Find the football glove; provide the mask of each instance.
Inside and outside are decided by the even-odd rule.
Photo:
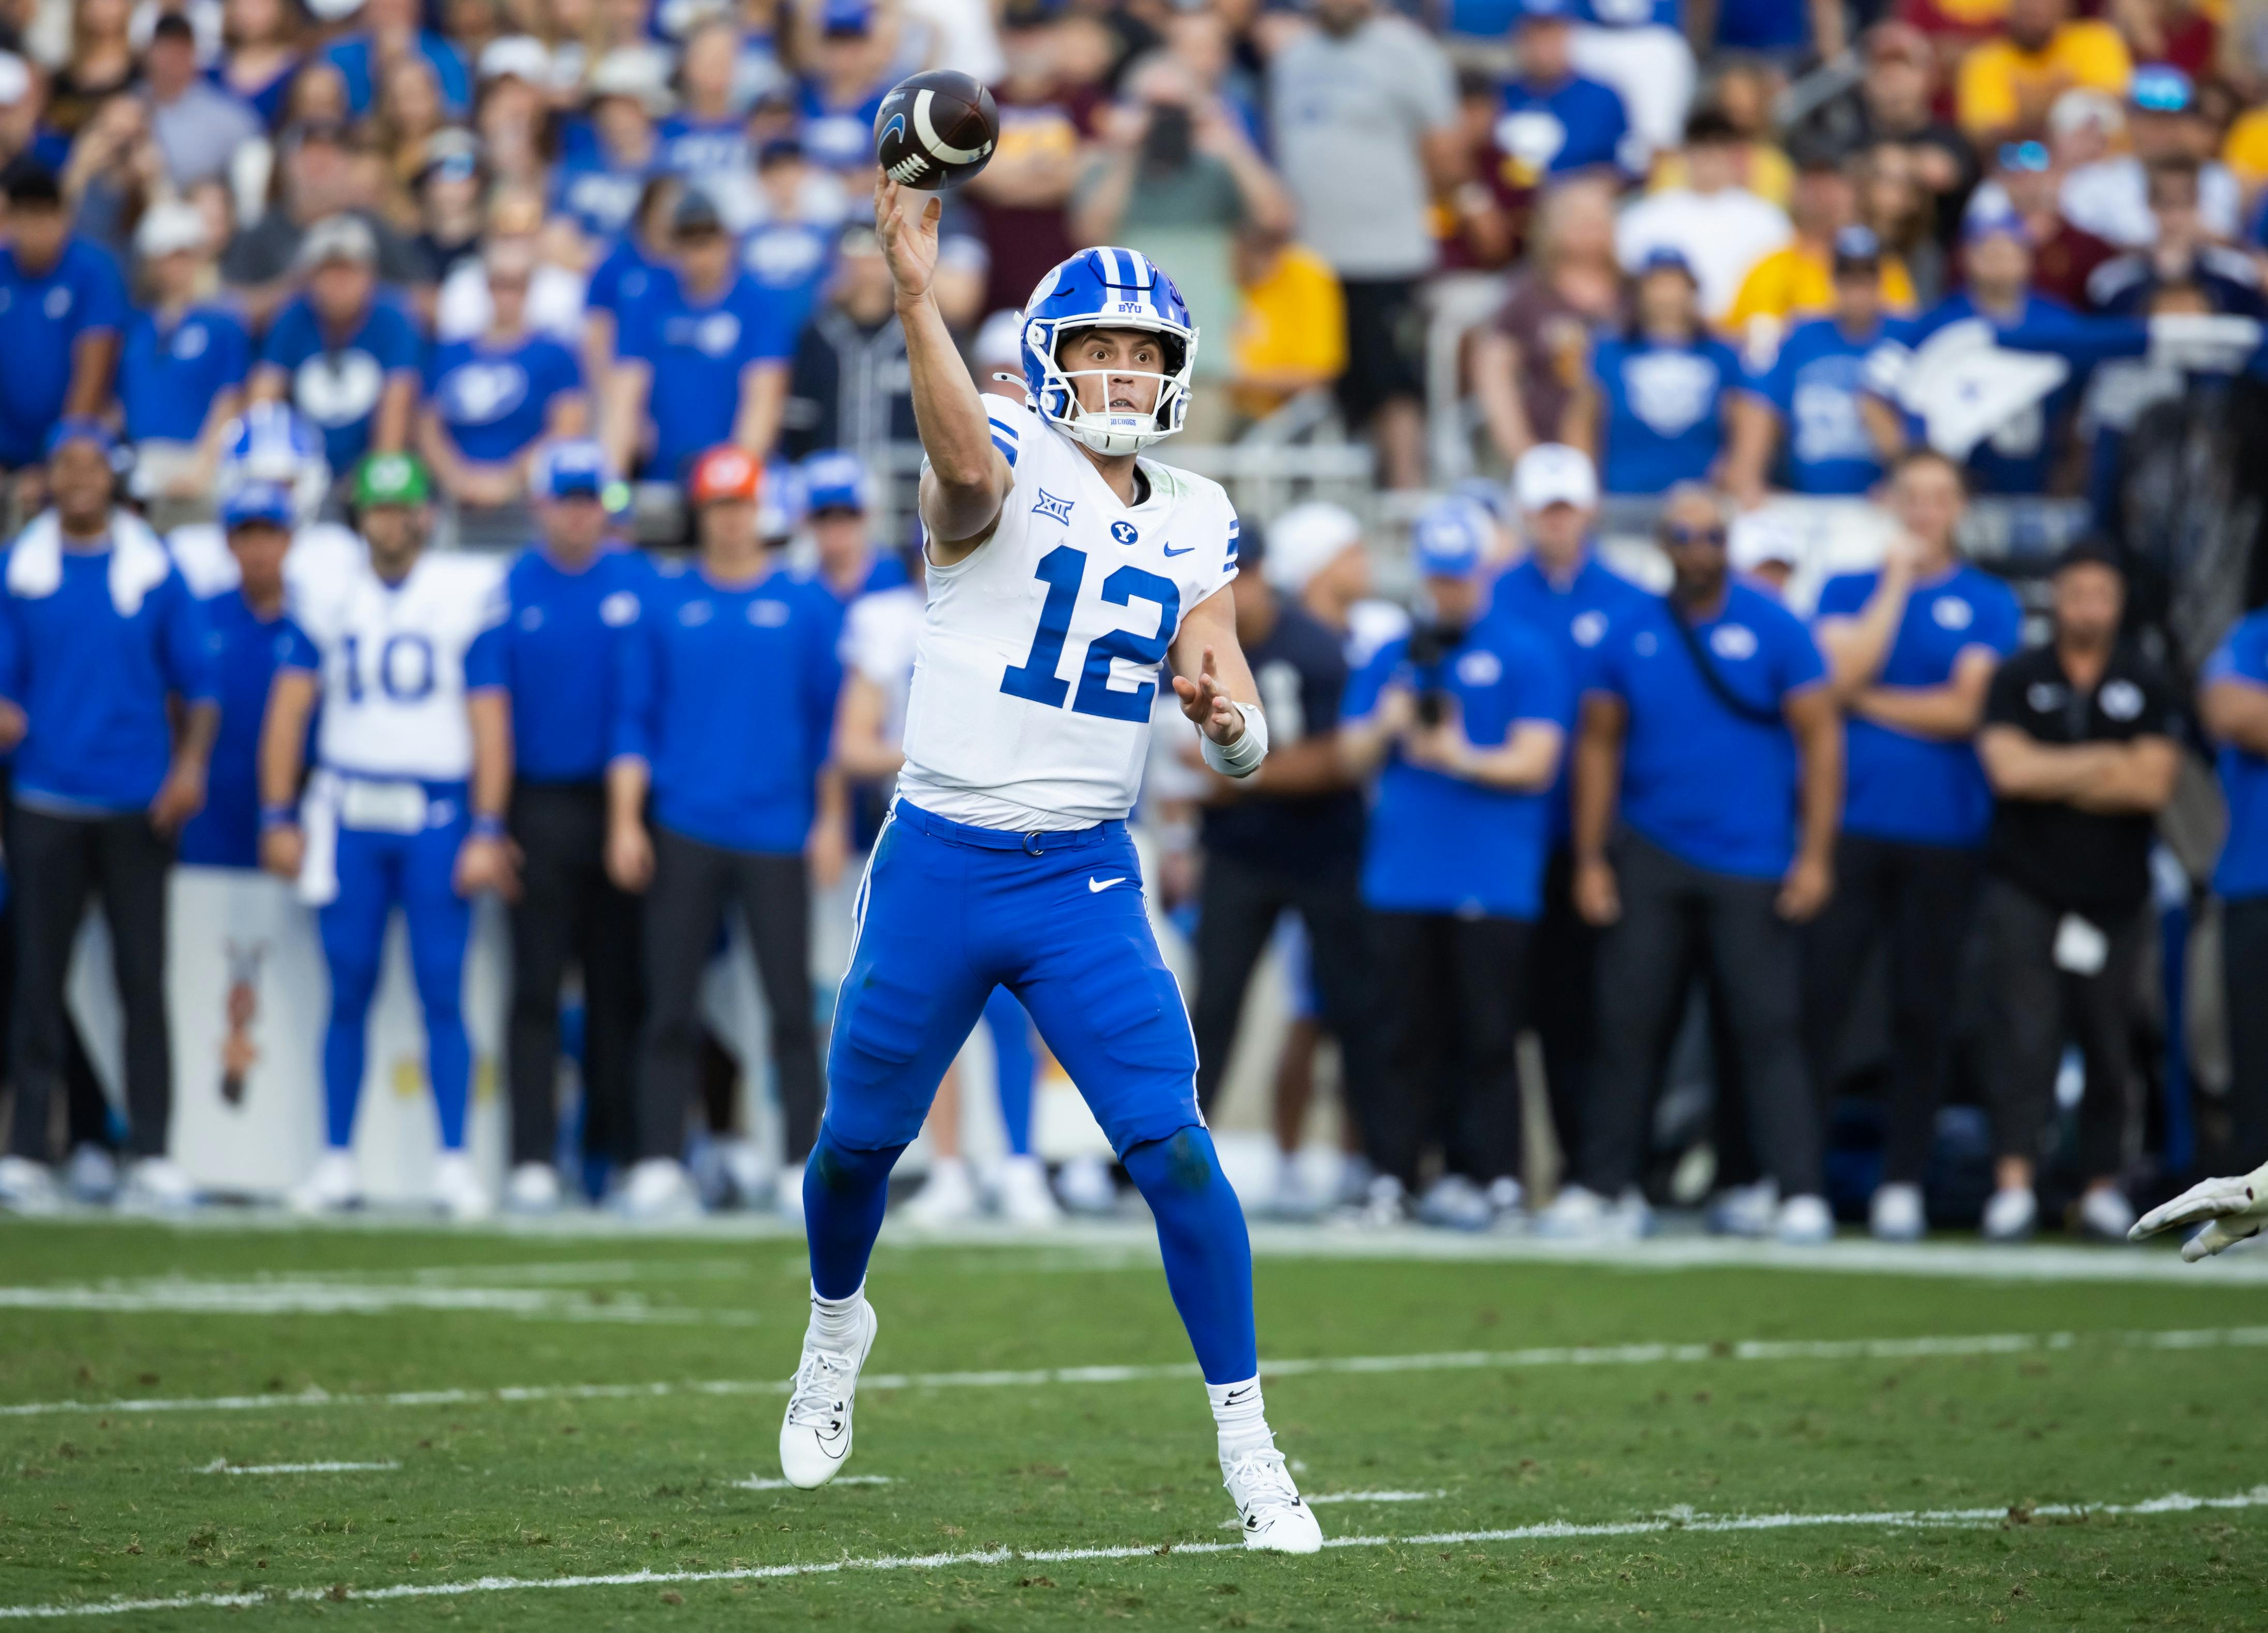
[[[2268,1164],[2246,1176],[2208,1179],[2143,1216],[2129,1231],[2130,1239],[2139,1240],[2172,1228],[2204,1223],[2206,1228],[2182,1246],[2182,1258],[2188,1262],[2195,1262],[2260,1233],[2268,1222]]]

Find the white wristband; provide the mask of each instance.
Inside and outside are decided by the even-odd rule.
[[[1247,777],[1258,769],[1268,750],[1268,734],[1264,716],[1257,705],[1240,702],[1235,704],[1244,718],[1245,730],[1231,745],[1218,744],[1210,735],[1200,731],[1201,752],[1205,762],[1220,774],[1235,778]]]

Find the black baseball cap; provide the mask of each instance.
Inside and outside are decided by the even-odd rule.
[[[0,191],[11,205],[60,206],[63,198],[57,176],[48,166],[26,155],[9,163],[0,173]]]
[[[723,232],[724,224],[717,205],[706,193],[697,188],[688,188],[677,202],[672,217],[673,232],[680,237]]]

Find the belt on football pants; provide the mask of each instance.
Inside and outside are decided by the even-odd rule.
[[[1035,857],[1054,852],[1093,847],[1123,837],[1126,830],[1123,820],[1113,820],[1075,829],[1021,833],[965,824],[929,813],[901,798],[894,805],[895,819],[942,842],[987,850],[1020,850]]]

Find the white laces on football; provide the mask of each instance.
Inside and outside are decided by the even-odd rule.
[[[806,1352],[798,1371],[787,1413],[787,1422],[791,1426],[839,1430],[847,1409],[848,1384],[855,1376],[855,1364],[852,1356],[815,1347]]]
[[[1295,1506],[1300,1502],[1298,1490],[1288,1471],[1285,1454],[1274,1448],[1246,1452],[1233,1461],[1226,1471],[1224,1482],[1247,1513],[1266,1506]]]

